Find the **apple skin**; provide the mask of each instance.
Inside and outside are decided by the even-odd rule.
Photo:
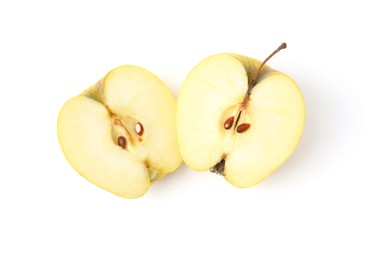
[[[247,95],[248,88],[261,64],[258,60],[237,54],[225,53],[211,56],[202,61],[188,74],[179,93],[177,109],[177,126],[180,150],[184,161],[189,167],[197,171],[219,168],[223,159],[223,169],[221,173],[229,183],[239,188],[252,187],[266,178],[288,159],[298,144],[303,132],[305,117],[305,108],[302,94],[297,85],[290,77],[273,69],[266,64],[262,69],[252,90],[248,100],[244,102]],[[251,127],[243,133],[239,133],[234,129],[226,130],[223,126],[227,119],[233,116],[237,119],[238,111],[243,111],[240,115],[239,122],[235,127],[240,124],[248,123]]]
[[[123,198],[137,198],[143,196],[152,184],[177,168],[182,162],[177,142],[176,129],[176,101],[166,85],[154,75],[145,69],[131,65],[123,65],[112,70],[94,85],[66,102],[60,112],[57,123],[57,130],[59,142],[65,157],[74,169],[83,177],[99,187]],[[139,125],[140,121],[143,128],[142,132],[139,132]],[[119,144],[119,137],[126,140]]]

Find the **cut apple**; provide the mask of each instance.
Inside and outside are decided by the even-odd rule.
[[[263,180],[282,164],[292,153],[298,144],[304,128],[305,108],[302,94],[294,81],[286,75],[272,69],[264,64],[273,54],[286,47],[284,43],[262,63],[254,59],[234,54],[220,54],[209,57],[198,64],[189,74],[184,82],[178,98],[177,119],[177,125],[180,150],[184,161],[190,167],[198,171],[204,171],[209,169],[224,176],[227,181],[238,187],[250,187]]]
[[[77,172],[90,181],[98,186],[119,196],[127,198],[136,198],[142,196],[153,182],[161,178],[168,173],[174,171],[181,163],[176,131],[176,103],[174,97],[164,83],[151,73],[137,66],[126,65],[117,68],[108,73],[104,78],[78,96],[72,98],[63,106],[58,119],[58,135],[60,144],[67,159]]]

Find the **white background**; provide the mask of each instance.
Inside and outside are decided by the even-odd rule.
[[[353,259],[390,259],[390,220],[389,114],[390,110],[389,57],[389,15],[386,1],[259,1],[156,1],[1,1],[0,6],[0,81],[1,85],[0,186],[0,259]],[[273,58],[268,64],[296,79],[304,95],[307,108],[307,117],[304,135],[292,157],[270,177],[255,187],[247,189],[236,189],[219,176],[209,173],[197,173],[184,166],[152,187],[144,197],[134,200],[122,199],[96,187],[78,175],[67,162],[61,151],[56,134],[56,122],[59,111],[65,101],[93,84],[113,68],[122,64],[135,64],[150,70],[162,79],[176,96],[185,77],[192,67],[207,56],[222,52],[232,52],[263,59],[284,40],[289,47]]]

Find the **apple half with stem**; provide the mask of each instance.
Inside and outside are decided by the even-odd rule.
[[[226,180],[236,187],[250,187],[262,181],[280,166],[292,153],[298,144],[304,128],[305,110],[303,97],[296,83],[288,76],[271,68],[265,64],[271,57],[282,49],[286,48],[286,44],[282,43],[264,62],[236,54],[218,54],[205,59],[196,66],[189,74],[185,80],[179,94],[177,109],[177,125],[180,150],[184,161],[188,166],[197,171],[204,171],[209,169],[224,176]]]
[[[182,161],[179,150],[176,131],[176,101],[166,85],[153,74],[142,68],[130,65],[126,65],[115,68],[111,71],[101,80],[78,96],[72,98],[64,104],[59,115],[57,127],[59,141],[65,156],[74,169],[89,181],[106,190],[124,198],[136,198],[142,196],[153,182],[178,168]]]

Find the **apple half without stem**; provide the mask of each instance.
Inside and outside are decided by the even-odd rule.
[[[115,68],[111,71],[101,80],[78,96],[72,98],[64,104],[59,115],[57,127],[59,141],[66,158],[78,173],[94,184],[112,193],[125,198],[136,198],[142,196],[148,189],[152,183],[178,168],[182,161],[179,150],[176,131],[176,103],[174,97],[165,84],[153,74],[142,68],[130,65],[126,65]]]
[[[303,97],[297,85],[290,77],[271,68],[258,60],[235,54],[217,54],[202,61],[191,71],[185,80],[178,97],[177,116],[177,125],[180,150],[184,161],[188,166],[197,171],[211,170],[224,176],[226,180],[236,187],[250,187],[262,181],[286,161],[298,144],[304,128],[305,110]]]

